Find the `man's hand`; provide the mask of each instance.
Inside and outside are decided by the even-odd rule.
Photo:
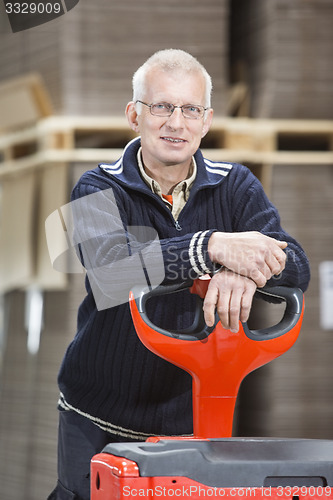
[[[233,332],[238,332],[239,328],[239,321],[246,322],[249,316],[253,297],[257,287],[253,280],[234,273],[226,269],[222,269],[219,273],[215,274],[210,281],[203,305],[205,321],[208,326],[214,326],[215,310],[216,309],[223,327],[229,329]]]
[[[287,242],[277,240],[257,232],[251,232],[229,233],[214,232],[210,238],[208,244],[208,251],[211,261],[222,265],[235,273],[252,279],[258,287],[263,287],[272,276],[281,273],[285,267],[286,255],[283,251],[287,246]]]

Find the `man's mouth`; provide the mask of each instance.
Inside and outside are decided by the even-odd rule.
[[[180,138],[164,137],[162,137],[162,139],[172,143],[182,143],[186,142],[186,141]]]

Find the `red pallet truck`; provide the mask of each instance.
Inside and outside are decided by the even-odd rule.
[[[147,498],[184,498],[199,499],[209,497],[272,499],[314,500],[333,499],[333,441],[305,439],[255,438],[231,438],[233,415],[239,386],[247,374],[284,353],[293,345],[299,334],[303,313],[303,295],[301,290],[284,287],[265,288],[257,291],[257,295],[274,300],[283,300],[286,304],[284,315],[279,324],[263,330],[250,330],[246,324],[241,324],[238,334],[225,330],[217,319],[214,328],[209,328],[205,325],[202,312],[202,301],[207,289],[207,280],[194,281],[191,291],[199,297],[196,315],[192,328],[178,332],[166,331],[152,324],[146,313],[146,303],[152,296],[179,292],[185,285],[171,286],[131,293],[130,302],[131,311],[137,334],[145,346],[156,354],[190,373],[193,380],[193,438],[153,437],[144,442],[108,444],[101,453],[94,456],[91,463],[91,500],[115,500],[140,497]]]

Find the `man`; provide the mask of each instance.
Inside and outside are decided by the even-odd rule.
[[[236,164],[212,162],[203,158],[199,149],[200,141],[209,130],[214,113],[210,106],[211,80],[206,71],[198,61],[181,50],[166,50],[154,54],[135,74],[133,80],[133,99],[125,109],[130,127],[141,136],[125,147],[122,158],[113,165],[101,165],[96,169],[85,173],[74,188],[72,197],[75,232],[81,258],[87,270],[87,295],[79,309],[77,334],[67,351],[60,371],[59,482],[51,498],[89,498],[89,464],[91,457],[111,441],[144,440],[150,435],[183,435],[192,433],[191,382],[188,374],[155,356],[142,346],[135,333],[127,303],[123,298],[117,302],[117,291],[124,283],[129,290],[137,280],[136,272],[125,271],[140,257],[149,279],[162,266],[163,273],[159,282],[167,283],[193,280],[208,273],[212,276],[203,305],[206,324],[212,326],[216,309],[224,327],[237,334],[239,321],[247,321],[256,288],[264,286],[267,282],[306,289],[309,279],[308,261],[300,245],[281,228],[278,213],[267,198],[259,182],[246,167]],[[177,294],[153,299],[149,313],[154,323],[178,330],[190,326],[194,307],[194,297],[186,290]],[[138,237],[138,228],[148,228],[158,233],[158,246],[151,244],[154,237]]]

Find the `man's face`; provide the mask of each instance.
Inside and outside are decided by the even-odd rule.
[[[193,155],[199,147],[202,138],[208,131],[211,123],[213,111],[208,109],[204,118],[196,119],[184,118],[181,109],[176,108],[170,117],[153,116],[147,106],[142,105],[141,114],[137,115],[135,110],[134,103],[129,103],[127,113],[131,127],[141,135],[142,152],[144,164],[151,170],[168,166],[189,166]],[[142,99],[146,104],[168,103],[178,106],[189,104],[205,106],[205,81],[200,72],[186,73],[182,71],[165,72],[155,69],[148,73],[146,83],[146,96]]]

